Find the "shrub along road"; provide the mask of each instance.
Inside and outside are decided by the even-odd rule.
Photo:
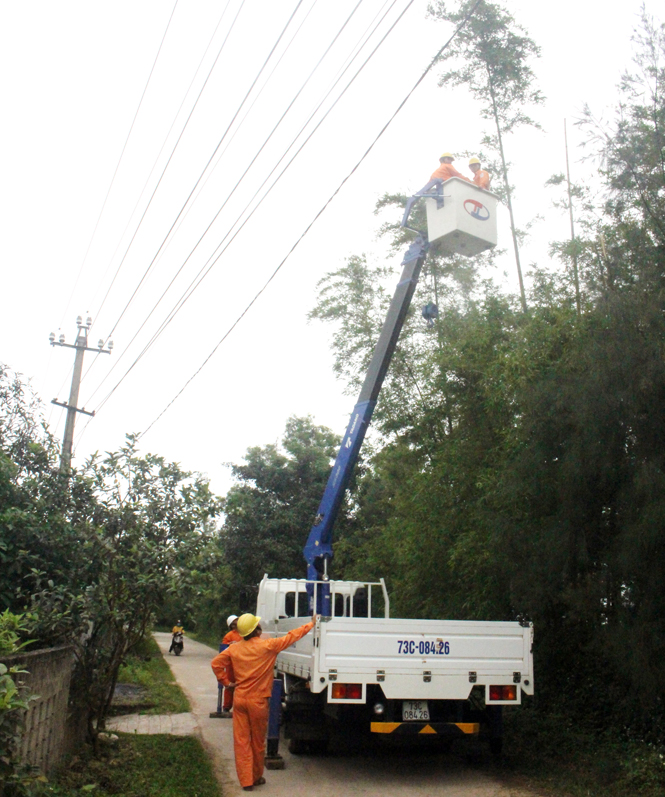
[[[366,797],[410,797],[414,796],[429,797],[534,797],[536,793],[502,785],[467,762],[459,750],[448,753],[410,749],[356,749],[346,739],[333,739],[330,755],[322,757],[291,756],[284,742],[279,746],[286,765],[284,771],[266,771],[267,785],[255,790],[270,797],[333,797],[359,795]],[[170,633],[155,633],[155,637],[171,668],[175,678],[189,699],[201,733],[226,797],[242,794],[235,775],[231,720],[209,718],[217,704],[217,684],[209,665],[216,650],[187,638],[184,651],[180,657],[169,655]]]

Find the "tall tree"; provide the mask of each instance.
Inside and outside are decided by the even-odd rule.
[[[311,417],[288,419],[281,445],[248,448],[244,464],[230,466],[237,482],[229,491],[224,502],[225,522],[220,534],[225,557],[231,568],[231,580],[225,589],[229,610],[251,609],[255,599],[257,585],[266,572],[279,577],[305,576],[305,566],[302,552],[341,439],[325,427],[314,424]]]
[[[441,62],[450,64],[450,68],[440,76],[439,85],[466,86],[478,100],[481,116],[494,122],[494,132],[484,136],[483,143],[499,156],[506,202],[508,208],[523,312],[528,310],[519,252],[519,237],[515,224],[508,164],[503,138],[520,126],[527,125],[538,127],[537,123],[526,114],[525,106],[541,104],[544,98],[534,86],[535,78],[530,63],[541,51],[509,13],[498,4],[480,0],[469,20],[440,58]],[[466,0],[454,8],[445,0],[439,0],[428,7],[430,16],[458,25],[464,19],[475,4],[475,0]]]

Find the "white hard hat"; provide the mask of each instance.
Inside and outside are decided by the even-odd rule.
[[[238,619],[237,615],[231,614],[227,619],[227,626],[230,627],[233,622]]]

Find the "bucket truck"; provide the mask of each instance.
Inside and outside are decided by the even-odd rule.
[[[444,182],[434,180],[409,199],[402,224],[407,229],[412,204],[424,198],[427,204],[427,233],[420,231],[402,260],[403,270],[304,549],[307,578],[264,578],[260,584],[256,611],[267,634],[279,636],[302,624],[312,612],[319,614],[314,631],[278,656],[276,670],[285,688],[285,732],[291,753],[317,752],[326,747],[332,720],[386,738],[438,738],[445,744],[458,737],[486,735],[493,751],[499,753],[502,743],[501,708],[520,704],[523,694],[534,694],[532,646],[533,630],[531,623],[391,618],[389,597],[384,579],[374,582],[331,580],[328,570],[333,554],[333,527],[403,325],[431,241],[439,240],[444,252],[472,255],[496,245],[496,196],[456,177]]]

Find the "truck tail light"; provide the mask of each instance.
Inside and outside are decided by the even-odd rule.
[[[358,700],[362,699],[362,684],[356,684],[334,683],[332,686],[332,699],[353,699]]]
[[[489,701],[513,701],[517,700],[517,689],[515,685],[490,685],[489,690]]]

